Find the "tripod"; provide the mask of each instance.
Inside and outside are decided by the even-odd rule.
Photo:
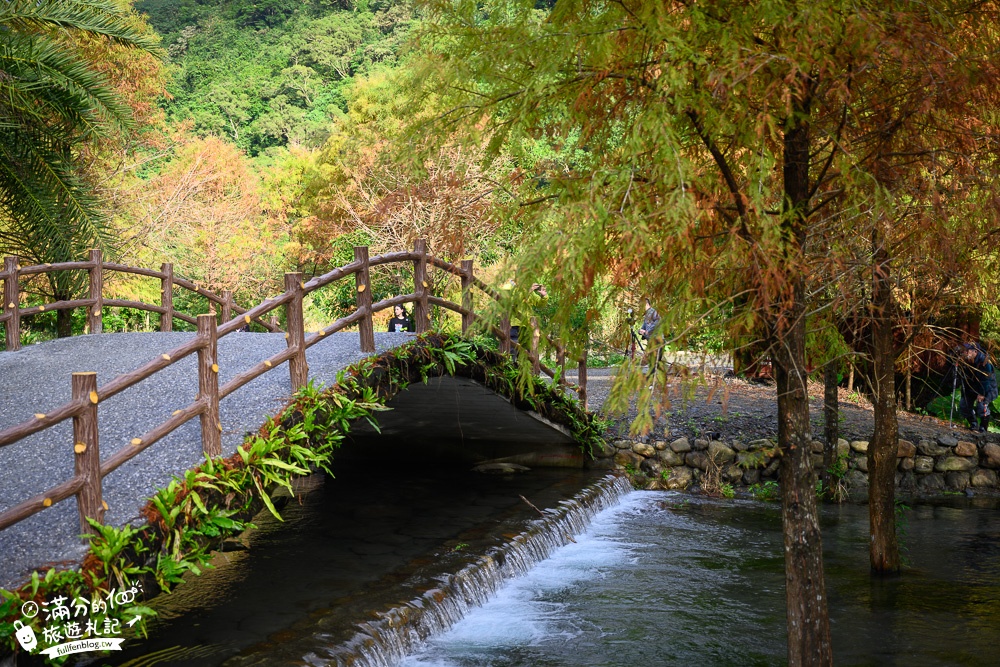
[[[630,334],[629,355],[630,359],[634,360],[635,355],[637,348],[640,353],[644,351],[644,341],[633,328],[629,327]]]

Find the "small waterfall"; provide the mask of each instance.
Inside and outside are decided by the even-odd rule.
[[[432,635],[443,632],[465,616],[469,610],[482,604],[508,580],[523,574],[558,548],[573,540],[573,536],[582,533],[596,514],[615,505],[633,489],[625,477],[608,476],[580,492],[571,500],[560,502],[556,508],[547,509],[529,528],[456,573],[444,576],[439,585],[413,600],[380,614],[376,620],[360,624],[358,633],[344,644],[303,656],[301,660],[310,665],[332,667],[392,667],[413,651],[418,644]]]

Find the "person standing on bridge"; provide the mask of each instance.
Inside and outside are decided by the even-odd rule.
[[[405,309],[401,304],[394,307],[394,317],[389,320],[387,332],[413,332],[415,329],[414,324]]]
[[[532,314],[526,317],[522,314],[523,309],[516,310],[512,316],[510,322],[509,336],[511,343],[511,354],[515,361],[517,360],[517,347],[522,331],[527,330],[533,333],[537,325],[537,311],[545,305],[548,295],[545,286],[539,283],[532,283],[527,302],[528,310]],[[513,290],[515,283],[511,280],[504,284],[501,289],[509,291]]]

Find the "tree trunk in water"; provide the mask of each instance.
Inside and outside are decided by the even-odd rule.
[[[778,399],[778,445],[781,453],[780,478],[785,555],[788,661],[790,667],[824,667],[833,665],[815,482],[816,478],[810,459],[811,436],[805,356],[805,287],[803,277],[803,246],[806,235],[805,212],[808,208],[810,143],[808,124],[803,120],[809,116],[808,101],[796,100],[795,122],[785,133],[783,174],[785,199],[783,220],[788,293],[782,306],[782,316],[772,323],[771,343],[775,361],[774,368]]]
[[[786,331],[778,348],[785,351],[776,355],[775,371],[778,399],[778,443],[781,453],[780,478],[785,555],[787,617],[788,627],[788,662],[791,667],[833,665],[822,556],[821,535],[818,519],[818,503],[815,488],[816,476],[810,460],[811,437],[808,396],[806,388],[804,317],[800,316],[791,331]]]
[[[836,461],[836,450],[839,437],[839,408],[838,385],[838,362],[832,361],[826,364],[824,371],[824,465],[822,473],[822,487],[827,498],[831,497],[831,471]]]
[[[872,236],[873,252],[873,315],[871,330],[872,340],[874,391],[874,432],[867,451],[869,483],[870,545],[870,560],[872,572],[882,574],[894,574],[900,571],[900,559],[895,524],[895,478],[898,443],[898,427],[896,409],[895,382],[892,299],[889,258],[877,226]]]

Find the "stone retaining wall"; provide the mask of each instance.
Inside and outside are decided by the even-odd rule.
[[[622,469],[634,474],[633,478],[646,488],[686,489],[694,485],[703,486],[728,484],[734,487],[747,487],[770,480],[777,480],[779,463],[774,441],[764,439],[745,443],[738,440],[717,440],[680,438],[670,442],[663,440],[644,442],[620,439],[596,451],[592,467]],[[903,439],[898,440],[896,483],[901,492],[926,494],[970,489],[995,490],[999,488],[1000,445],[990,442],[978,444],[944,433],[933,440],[923,439],[916,443]],[[857,440],[849,442],[842,439],[838,441],[837,458],[847,464],[842,478],[852,496],[863,497],[867,494],[867,441]],[[823,468],[823,442],[813,440],[811,457],[818,472]]]

